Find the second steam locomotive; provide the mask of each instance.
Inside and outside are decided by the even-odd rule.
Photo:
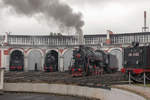
[[[73,77],[74,76],[86,76],[91,74],[98,75],[104,73],[110,73],[117,70],[116,66],[110,67],[111,59],[110,61],[111,56],[110,54],[106,54],[105,52],[100,50],[94,51],[92,48],[88,47],[80,46],[79,48],[73,51],[73,59],[70,69]],[[116,57],[112,58],[115,59],[115,58]]]
[[[131,74],[130,75],[130,78],[135,82],[143,82],[144,80],[144,73],[145,75],[145,79],[150,81],[150,46],[139,46],[139,43],[133,42],[133,46],[131,47],[124,48],[124,66],[121,71],[127,75]]]

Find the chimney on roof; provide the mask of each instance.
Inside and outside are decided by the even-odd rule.
[[[110,35],[114,33],[110,30],[107,30],[107,33],[106,44],[111,44]]]
[[[144,11],[144,27],[142,27],[142,32],[146,32],[149,31],[149,27],[147,27],[147,13],[148,12]]]

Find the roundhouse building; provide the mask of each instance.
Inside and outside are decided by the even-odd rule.
[[[20,59],[17,61],[20,61],[22,66],[23,66],[23,71],[35,70],[35,65],[37,70],[44,70],[44,63],[49,52],[55,52],[57,56],[58,60],[58,71],[63,71],[68,70],[68,68],[70,64],[72,56],[72,51],[73,49],[78,47],[78,40],[75,36],[63,35],[59,34],[51,35],[38,35],[34,36],[30,35],[14,35],[6,34],[0,36],[0,67],[4,67],[7,69],[5,70],[10,70],[10,67],[14,68],[13,67],[13,60],[16,59]],[[111,34],[106,34],[88,35],[84,35],[84,44],[87,46],[93,47],[95,50],[100,49],[104,50],[116,56],[118,60],[117,66],[120,70],[122,66],[123,57],[122,56],[122,47],[130,46],[132,42],[139,42],[141,46],[142,45],[148,45],[150,42],[150,32],[141,32],[139,33],[131,33]]]

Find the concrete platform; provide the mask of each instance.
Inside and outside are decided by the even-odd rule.
[[[135,93],[144,97],[148,100],[150,100],[150,88],[149,87],[145,87],[133,85],[115,85],[112,87],[116,88],[121,89]]]
[[[121,90],[119,89],[111,88],[113,89],[109,90],[98,88],[93,88],[81,86],[68,85],[62,84],[55,84],[39,83],[5,83],[4,86],[4,91],[19,92],[30,92],[47,93],[52,93],[64,95],[69,95],[85,97],[90,98],[94,98],[102,100],[146,100],[145,98],[130,92]]]
[[[4,95],[0,95],[0,100],[86,100],[86,97],[85,99],[83,98],[68,96],[64,96],[49,94],[44,94],[30,93],[4,93]]]

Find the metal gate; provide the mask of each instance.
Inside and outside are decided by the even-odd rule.
[[[28,56],[28,70],[35,70],[35,67],[37,67],[37,70],[42,70],[42,56],[41,52],[37,50],[34,50],[30,52]]]

